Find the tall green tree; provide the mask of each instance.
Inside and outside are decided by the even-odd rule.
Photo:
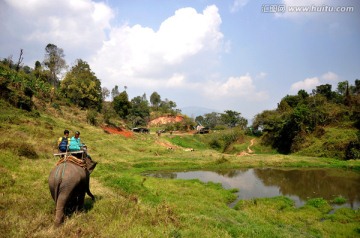
[[[160,95],[156,92],[153,92],[150,97],[150,101],[152,106],[157,110],[159,106],[160,102],[161,104],[161,99]]]
[[[171,115],[175,115],[179,112],[176,110],[176,106],[177,106],[175,102],[167,99],[167,97],[165,100],[160,102],[159,107],[160,111],[164,113],[170,113]]]
[[[64,52],[62,48],[58,48],[56,45],[52,44],[48,44],[45,49],[45,58],[43,62],[46,67],[48,68],[51,73],[51,78],[52,82],[51,82],[56,89],[59,83],[58,75],[60,74],[62,70],[67,68],[66,62],[64,58],[65,56]]]
[[[339,82],[337,86],[337,92],[341,95],[345,95],[346,91],[348,87],[348,81],[341,81],[343,82]]]
[[[120,94],[118,85],[115,85],[113,89],[111,91],[111,95],[113,101],[114,99],[114,98]]]
[[[196,117],[195,120],[196,124],[202,125],[205,124],[205,118],[201,115],[200,115]]]
[[[138,96],[132,99],[131,102],[131,108],[130,108],[128,117],[127,117],[132,124],[133,127],[138,126],[144,126],[148,123],[150,116],[150,109],[148,99],[147,101],[146,96],[145,94],[142,96]]]
[[[315,92],[318,94],[320,94],[324,96],[329,100],[331,100],[333,98],[334,94],[332,91],[332,86],[329,84],[324,84],[326,85],[321,85],[317,86]]]
[[[61,90],[65,97],[69,99],[73,103],[81,107],[86,108],[93,108],[97,110],[101,110],[102,100],[102,94],[101,83],[100,81],[91,70],[88,63],[78,58],[76,65],[74,65],[61,82]]]
[[[247,125],[247,121],[245,118],[241,117],[241,113],[234,111],[230,110],[226,110],[225,113],[221,114],[221,119],[223,123],[229,127],[233,127],[238,126],[244,129],[245,129]]]
[[[128,98],[128,95],[126,91],[124,91],[115,97],[112,103],[114,109],[120,118],[125,119],[129,114],[129,112],[131,108],[131,104]]]
[[[203,123],[205,123],[202,125],[208,127],[212,129],[216,127],[217,125],[221,125],[221,114],[216,112],[211,112],[213,113],[208,113],[204,115],[204,119]]]

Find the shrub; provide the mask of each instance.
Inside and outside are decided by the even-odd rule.
[[[7,141],[0,143],[0,149],[9,149],[13,151],[19,156],[23,156],[30,159],[37,159],[38,157],[38,155],[35,150],[33,146],[24,142],[16,142],[10,141]]]
[[[87,122],[92,125],[96,126],[97,125],[97,121],[96,116],[97,118],[97,112],[94,110],[88,110],[86,117],[87,118]]]
[[[28,157],[26,158],[33,159],[37,159],[38,157],[38,155],[35,150],[33,146],[25,143],[22,143],[18,149],[18,155],[21,156]]]
[[[351,141],[346,148],[345,155],[345,160],[356,159],[360,159],[360,143],[357,141]]]
[[[340,196],[335,198],[331,201],[331,202],[335,204],[342,204],[346,203],[346,199],[344,197]]]
[[[309,206],[314,207],[325,213],[326,213],[332,210],[332,208],[325,199],[321,198],[311,198],[313,199],[309,199],[306,203],[306,206]]]
[[[210,147],[214,149],[219,149],[221,148],[221,144],[219,140],[214,138],[215,139],[212,139],[209,143]]]

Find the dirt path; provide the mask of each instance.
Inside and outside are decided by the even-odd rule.
[[[255,139],[253,139],[250,141],[250,145],[247,147],[247,151],[243,151],[237,154],[238,156],[253,155],[254,155],[254,151],[249,147],[253,146],[253,145],[255,141]]]
[[[172,144],[172,143],[164,141],[158,140],[157,139],[156,144],[158,144],[165,147],[170,150],[176,149],[180,148],[177,146]]]
[[[255,139],[253,139],[250,141],[250,145],[247,147],[248,153],[254,153],[254,151],[249,148],[252,146],[253,146]]]

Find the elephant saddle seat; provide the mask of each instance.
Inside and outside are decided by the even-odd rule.
[[[86,164],[85,160],[79,159],[74,156],[70,155],[62,157],[59,161],[58,161],[56,165],[58,165],[67,161],[79,166],[85,169],[86,169]]]

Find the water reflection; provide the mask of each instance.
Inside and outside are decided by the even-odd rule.
[[[360,207],[360,174],[352,171],[348,171],[337,169],[282,169],[266,168],[264,169],[246,169],[214,171],[165,172],[149,174],[151,176],[162,178],[195,179],[205,182],[210,182],[221,183],[223,187],[227,189],[234,188],[240,189],[237,194],[238,198],[231,206],[241,199],[249,199],[265,197],[272,197],[282,195],[289,197],[294,200],[297,206],[303,206],[307,199],[321,197],[329,201],[339,196],[341,196],[347,199],[347,203],[340,206],[334,206],[335,208],[340,207],[349,207],[356,209]]]

